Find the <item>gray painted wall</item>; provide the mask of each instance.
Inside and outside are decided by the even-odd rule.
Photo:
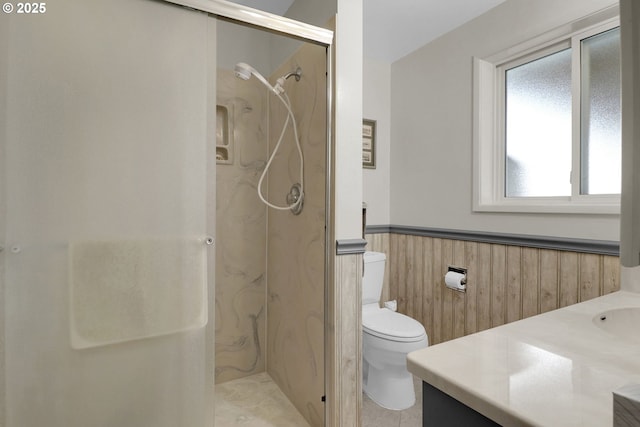
[[[391,148],[389,222],[393,224],[440,228],[609,240],[619,240],[619,215],[585,215],[472,213],[472,56],[488,56],[527,40],[545,32],[616,3],[610,0],[510,0],[485,14],[421,48],[391,65]],[[370,218],[379,218],[384,222],[384,214],[369,212]],[[365,189],[374,180],[365,173]],[[377,90],[369,85],[366,90]]]
[[[390,64],[375,60],[365,58],[363,74],[363,110],[364,118],[376,120],[376,169],[363,169],[363,201],[367,203],[367,224],[390,224],[390,160],[391,148],[390,144],[391,88],[391,68]]]

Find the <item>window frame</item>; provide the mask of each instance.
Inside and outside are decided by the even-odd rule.
[[[620,26],[618,7],[614,6],[580,20],[575,21],[487,58],[473,57],[473,121],[473,210],[477,212],[569,213],[574,214],[620,214],[620,194],[598,195],[580,195],[581,141],[581,88],[580,73],[581,41],[589,37]],[[505,188],[506,184],[505,99],[505,80],[506,70],[570,47],[572,48],[572,170],[571,175],[572,195],[563,197],[506,197]]]

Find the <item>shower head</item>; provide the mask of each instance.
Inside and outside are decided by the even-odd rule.
[[[281,87],[274,88],[258,71],[248,64],[242,62],[238,62],[234,68],[235,76],[243,80],[247,80],[253,75],[268,88],[272,91],[277,95],[279,95],[285,90]]]
[[[291,77],[295,77],[296,82],[301,80],[302,70],[299,66],[295,71],[287,73],[278,79],[276,85],[272,86],[257,70],[248,64],[243,62],[238,62],[234,68],[235,76],[243,80],[248,80],[253,75],[278,96],[285,91],[284,86],[285,81]]]
[[[245,63],[240,62],[236,64],[234,70],[236,78],[237,77],[243,80],[248,80],[251,76],[253,68],[252,67]]]

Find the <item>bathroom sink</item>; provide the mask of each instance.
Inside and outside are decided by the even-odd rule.
[[[626,340],[631,340],[640,342],[640,307],[629,307],[609,310],[596,315],[593,319],[593,323],[605,332]]]

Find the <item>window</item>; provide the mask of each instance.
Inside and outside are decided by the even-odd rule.
[[[571,86],[571,49],[564,49],[529,62],[499,71],[504,74],[505,104],[500,114],[504,114],[505,118],[504,140],[506,149],[506,172],[505,177],[506,197],[526,197],[567,196],[571,195],[570,173],[571,169],[571,111],[572,107]]]
[[[487,211],[597,213],[619,213],[621,178],[620,35],[617,18],[611,16],[594,25],[594,17],[579,21],[488,59],[474,59],[474,210]]]

